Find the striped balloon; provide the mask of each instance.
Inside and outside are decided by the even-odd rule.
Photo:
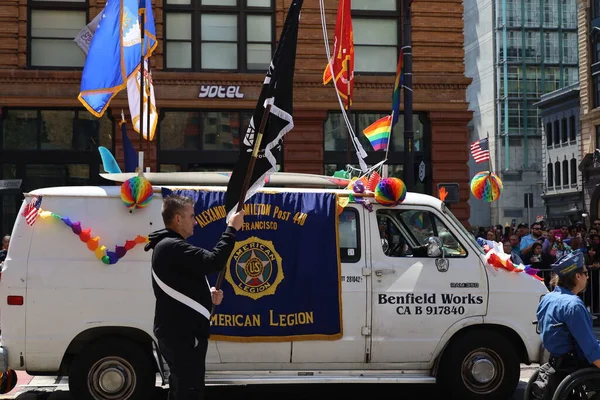
[[[153,197],[153,188],[150,182],[144,176],[135,176],[125,181],[121,186],[121,199],[128,209],[138,208],[143,208],[149,204]]]
[[[480,200],[484,200],[488,202],[492,202],[498,200],[503,190],[503,184],[500,178],[495,174],[488,171],[483,171],[478,173],[472,178],[470,186],[471,187],[471,191],[476,198]]]

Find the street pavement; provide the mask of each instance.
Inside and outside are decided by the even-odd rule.
[[[358,399],[371,398],[376,393],[391,391],[391,393],[401,393],[401,398],[408,400],[421,400],[425,398],[443,398],[434,385],[405,385],[376,384],[354,385],[350,384],[338,385],[328,384],[330,385],[257,386],[235,387],[208,386],[206,393],[207,400],[218,399],[239,400],[262,400],[269,398],[285,397],[286,400],[313,400],[337,398]],[[32,377],[23,372],[18,372],[18,384],[10,394],[0,395],[0,399],[29,400],[76,400],[71,397],[68,391],[68,379],[64,377],[50,377],[42,376]],[[506,400],[522,400],[524,389],[529,378],[537,366],[534,364],[529,366],[521,365],[520,383],[513,397]],[[166,400],[167,394],[167,388],[161,387],[157,378],[157,388],[156,395],[152,400]]]

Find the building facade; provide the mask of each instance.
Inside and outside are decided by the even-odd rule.
[[[542,95],[578,82],[577,13],[576,0],[466,0],[465,5],[465,23],[466,75],[473,78],[473,84],[469,87],[467,97],[474,116],[470,126],[470,141],[490,136],[491,168],[499,174],[504,184],[504,190],[499,200],[488,205],[471,197],[471,222],[478,225],[503,224],[510,223],[514,220],[531,223],[535,216],[544,214],[544,204],[541,197],[543,185],[542,140],[542,131],[539,111],[535,105]],[[527,222],[526,210],[522,207],[526,193],[532,193],[533,207]],[[470,164],[471,176],[478,172],[490,168],[487,164]]]
[[[583,208],[583,192],[581,176],[579,169],[581,159],[580,112],[580,93],[578,83],[542,96],[541,101],[537,104],[542,120],[543,133],[542,138],[542,152],[543,176],[542,197],[545,207],[544,219],[550,226],[572,225],[582,221]]]
[[[159,45],[150,61],[160,119],[154,142],[141,141],[132,130],[130,135],[135,147],[145,152],[145,165],[156,171],[230,170],[236,162],[239,138],[244,132],[257,101],[267,67],[291,1],[271,0],[157,0],[152,2]],[[43,186],[95,184],[104,183],[98,175],[102,168],[96,147],[105,145],[122,163],[122,148],[118,124],[122,109],[128,114],[126,92],[116,95],[104,116],[98,119],[89,114],[77,100],[85,56],[72,40],[78,32],[104,8],[103,0],[50,1],[46,0],[4,0],[0,4],[0,176],[2,180],[22,180],[20,187],[0,190],[1,232],[9,232],[24,192]],[[470,80],[464,76],[462,1],[413,1],[412,14],[415,172],[422,161],[426,167],[423,179],[416,179],[416,191],[431,193],[439,182],[458,182],[461,186],[461,203],[452,207],[460,220],[467,221],[469,214],[467,124],[471,117],[464,96]],[[286,136],[280,166],[281,171],[331,174],[349,164],[357,165],[353,150],[348,152],[348,141],[334,89],[321,83],[326,60],[318,0],[305,0],[298,39],[294,95],[294,130]],[[349,117],[368,154],[367,163],[372,165],[383,159],[384,152],[374,152],[360,132],[378,118],[390,112],[392,91],[402,38],[401,0],[353,0],[352,5],[355,47],[355,98]],[[404,162],[403,121],[401,117],[392,137],[388,159],[390,174],[401,177]],[[333,38],[337,2],[326,2],[329,37]]]
[[[578,39],[580,59],[580,97],[581,113],[580,117],[581,129],[581,147],[582,161],[579,168],[582,174],[584,203],[584,212],[588,224],[600,216],[600,155],[597,150],[600,142],[600,38],[600,0],[578,0]]]

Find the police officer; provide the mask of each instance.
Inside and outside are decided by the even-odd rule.
[[[210,251],[189,244],[186,239],[191,236],[197,223],[194,217],[194,203],[192,199],[175,195],[164,198],[162,208],[162,216],[166,229],[151,233],[145,251],[153,249],[152,260],[152,284],[156,299],[154,325],[154,333],[158,341],[159,348],[170,368],[169,386],[169,400],[200,400],[204,398],[205,361],[210,333],[210,313],[213,303],[217,305],[222,301],[223,295],[222,291],[210,288],[206,275],[222,270],[234,247],[236,233],[243,225],[243,211],[234,214],[228,222],[227,227],[216,246]]]
[[[554,291],[544,296],[540,303],[536,314],[544,347],[550,352],[550,365],[556,369],[570,368],[575,369],[593,364],[600,368],[600,343],[597,339],[592,327],[592,318],[578,294],[585,289],[588,281],[588,272],[585,266],[582,252],[575,252],[562,257],[551,266],[556,275],[552,279],[551,284],[555,287]]]

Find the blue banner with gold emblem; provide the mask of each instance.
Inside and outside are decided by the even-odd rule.
[[[337,230],[336,195],[332,193],[256,193],[244,206],[245,215],[243,229],[237,233],[235,246],[226,266],[225,279],[222,286],[224,300],[217,308],[212,318],[211,339],[242,342],[268,342],[310,340],[335,340],[342,337],[340,262],[337,241]],[[226,226],[226,213],[224,205],[224,192],[196,190],[171,190],[163,188],[163,197],[173,193],[194,199],[197,225],[194,235],[188,239],[192,244],[211,250],[218,241]],[[217,274],[208,278],[213,287],[216,281]]]

